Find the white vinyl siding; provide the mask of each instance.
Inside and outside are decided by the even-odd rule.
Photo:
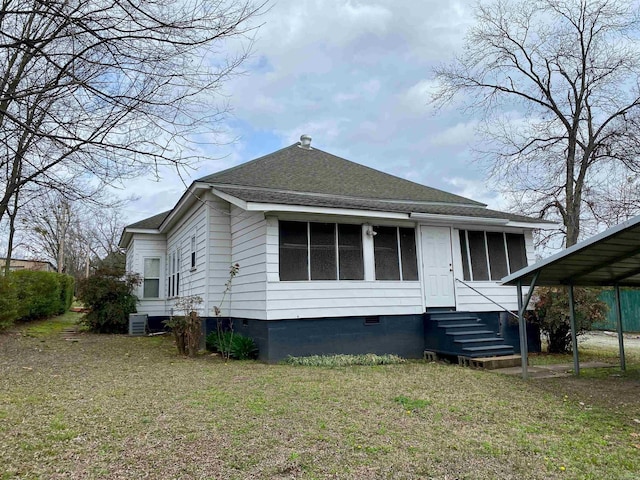
[[[238,274],[233,281],[231,292],[231,315],[240,318],[247,318],[266,319],[267,250],[266,246],[267,230],[267,222],[263,213],[248,212],[236,207],[231,208],[231,261],[226,266],[227,278],[230,266],[236,263],[240,266]]]
[[[166,240],[164,234],[145,234],[137,233],[133,235],[131,243],[127,253],[126,263],[128,273],[135,273],[143,277],[145,259],[152,258],[159,258],[159,279],[158,284],[159,294],[159,298],[144,298],[144,285],[142,284],[137,287],[134,292],[138,298],[137,311],[140,313],[146,313],[150,315],[166,315],[165,304],[166,289],[165,276]]]
[[[208,243],[202,254],[198,253],[196,260],[196,267],[199,273],[206,270],[207,276],[206,295],[205,299],[207,316],[214,316],[214,307],[222,306],[222,316],[229,316],[230,294],[226,298],[224,306],[220,304],[229,274],[231,263],[231,235],[230,231],[231,213],[228,203],[214,196],[207,196],[208,213],[207,220]],[[200,245],[200,239],[197,244]],[[200,246],[197,251],[200,252]]]
[[[203,259],[207,241],[206,220],[208,207],[204,203],[197,201],[187,210],[182,217],[167,233],[167,247],[168,257],[166,291],[170,298],[167,302],[167,308],[170,314],[175,307],[175,300],[180,297],[191,296],[200,296],[204,301],[206,293],[206,268],[192,270],[190,266],[190,256],[192,245],[192,238],[196,237],[196,256]],[[201,314],[206,315],[205,304],[200,306]]]
[[[311,318],[352,316],[418,314],[424,312],[420,282],[368,281],[316,281],[312,282],[269,282],[267,291],[268,319]]]

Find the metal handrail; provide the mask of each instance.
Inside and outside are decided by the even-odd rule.
[[[460,278],[455,278],[455,281],[459,282],[491,302],[492,303],[499,307],[506,312],[514,317],[514,318],[519,319],[518,315],[515,314],[502,305],[498,303],[489,297],[462,280],[458,279]]]

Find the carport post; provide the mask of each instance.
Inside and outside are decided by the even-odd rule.
[[[626,366],[624,346],[624,342],[622,320],[621,300],[620,293],[620,289],[618,283],[615,286],[616,311],[617,317],[617,333],[618,337],[619,345],[620,367],[622,371],[626,371]]]
[[[580,372],[578,349],[577,338],[577,332],[575,318],[575,313],[574,292],[572,283],[568,284],[569,303],[570,325],[571,329],[572,345],[573,355],[574,371],[574,375],[579,376]]]
[[[524,316],[523,298],[522,291],[522,285],[521,280],[517,282],[518,309],[519,329],[522,370],[522,378],[526,380],[528,377],[528,351],[526,327]]]

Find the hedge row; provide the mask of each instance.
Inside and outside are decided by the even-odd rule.
[[[0,330],[8,328],[17,320],[25,321],[46,318],[63,313],[69,309],[73,300],[74,280],[72,276],[51,272],[21,270],[10,273],[8,277],[0,277]]]

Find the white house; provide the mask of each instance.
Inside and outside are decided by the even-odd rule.
[[[479,346],[495,344],[494,353],[506,353],[504,339],[494,338],[509,311],[518,309],[515,287],[499,286],[500,279],[535,261],[531,234],[535,228],[550,228],[553,224],[531,218],[487,209],[484,204],[450,193],[424,186],[345,160],[311,146],[311,138],[303,135],[298,143],[233,168],[194,181],[173,209],[125,227],[120,244],[126,251],[126,269],[144,277],[138,292],[140,313],[149,315],[150,324],[180,313],[173,308],[177,298],[188,295],[202,296],[201,314],[208,318],[207,329],[212,329],[215,305],[219,307],[232,264],[239,264],[239,271],[221,307],[223,317],[233,320],[235,330],[255,338],[263,360],[274,361],[286,356],[322,353],[395,353],[409,357],[421,356],[424,349],[438,348],[444,353],[459,354],[440,340],[435,343],[433,326],[449,313],[437,332],[458,321],[462,335],[447,338],[458,343],[470,356],[490,354]],[[467,331],[471,322],[483,326],[484,336]],[[487,325],[495,331],[491,343],[487,336]]]

